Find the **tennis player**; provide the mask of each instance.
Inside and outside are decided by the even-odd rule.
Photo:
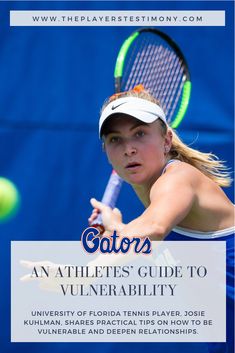
[[[224,164],[214,155],[210,153],[203,153],[187,146],[167,124],[165,115],[158,101],[143,89],[120,93],[111,96],[102,108],[99,124],[99,131],[108,160],[119,175],[132,186],[135,192],[146,208],[142,215],[127,224],[123,224],[121,212],[117,209],[112,209],[95,199],[91,199],[91,203],[94,209],[89,221],[90,225],[100,212],[102,214],[103,224],[107,233],[112,233],[115,229],[120,236],[148,236],[153,240],[209,240],[226,240],[227,248],[227,317],[230,321],[227,327],[227,337],[230,344],[212,344],[209,351],[214,352],[227,353],[233,350],[233,318],[233,314],[234,266],[234,207],[221,188],[231,185],[230,176]]]

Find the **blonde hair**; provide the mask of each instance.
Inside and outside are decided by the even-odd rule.
[[[159,119],[161,128],[164,137],[169,129],[172,133],[172,145],[169,154],[170,158],[179,160],[188,163],[196,168],[220,186],[223,187],[229,187],[232,181],[228,169],[220,159],[215,155],[211,153],[204,153],[190,147],[185,144],[180,138],[177,134],[175,130],[168,126],[161,120]],[[119,98],[125,97],[127,96],[136,97],[148,100],[159,105],[160,105],[159,101],[152,96],[149,92],[143,89],[137,90],[133,89],[133,90],[115,94],[105,101],[102,110],[107,106],[107,104]]]

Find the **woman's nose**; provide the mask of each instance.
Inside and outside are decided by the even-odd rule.
[[[137,153],[137,149],[133,146],[128,144],[125,146],[125,155],[127,156],[131,156],[136,154]]]

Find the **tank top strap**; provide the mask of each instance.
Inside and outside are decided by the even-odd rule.
[[[172,159],[168,161],[165,166],[163,170],[161,175],[165,173],[167,168],[169,164],[171,164],[175,162],[179,162],[181,161],[176,159]]]

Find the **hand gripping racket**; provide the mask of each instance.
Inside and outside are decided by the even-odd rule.
[[[191,84],[188,66],[182,52],[176,43],[166,34],[155,28],[141,28],[132,33],[123,43],[117,57],[116,61],[114,74],[115,82],[115,93],[132,90],[136,85],[142,84],[147,91],[159,101],[166,115],[168,124],[173,128],[177,128],[180,124],[184,117],[189,103],[191,91]],[[121,188],[122,180],[114,171],[109,180],[103,197],[102,202],[113,208],[115,205]],[[101,215],[93,222],[93,226],[97,226],[103,231]]]

